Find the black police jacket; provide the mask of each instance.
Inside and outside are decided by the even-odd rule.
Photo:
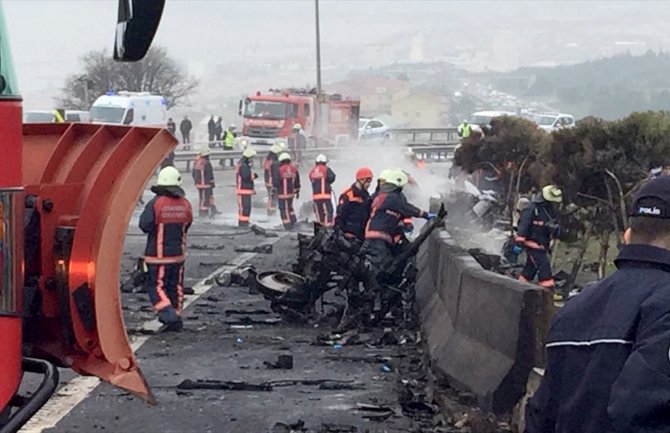
[[[632,244],[623,247],[616,261],[617,271],[572,299],[554,317],[547,341],[548,362],[545,374],[537,393],[529,401],[526,412],[526,433],[551,433],[670,432],[670,251],[649,245]]]

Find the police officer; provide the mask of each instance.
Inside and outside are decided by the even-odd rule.
[[[366,253],[369,261],[374,267],[379,268],[393,257],[393,250],[397,240],[396,236],[398,228],[403,225],[403,220],[410,218],[424,218],[428,220],[435,218],[436,214],[431,214],[416,207],[409,203],[402,192],[403,187],[408,183],[407,175],[400,169],[385,173],[384,183],[380,185],[380,190],[372,202],[370,217],[365,230]]]
[[[624,235],[625,243],[615,261],[617,271],[568,301],[555,315],[547,339],[547,367],[538,391],[529,401],[526,411],[526,433],[670,432],[670,360],[669,356],[670,338],[670,176],[662,176],[644,184],[634,198],[628,228]]]
[[[293,228],[297,220],[293,205],[294,198],[298,198],[300,190],[300,178],[298,170],[291,162],[291,154],[284,152],[279,155],[278,159],[280,166],[273,178],[273,186],[277,191],[278,203],[283,225],[286,230]]]
[[[258,177],[257,174],[252,172],[251,165],[252,160],[256,155],[256,151],[248,146],[243,152],[243,156],[237,164],[236,173],[236,191],[238,199],[238,225],[241,227],[249,225],[252,202],[251,198],[255,193],[254,180]]]
[[[181,187],[182,177],[176,168],[168,165],[159,172],[157,184],[150,189],[157,195],[146,206],[140,217],[139,228],[148,235],[144,259],[148,272],[148,281],[147,292],[160,322],[164,324],[166,331],[180,331],[183,326],[181,316],[184,298],[183,287],[183,272],[185,257],[186,234],[192,222],[192,208]]]
[[[466,139],[470,137],[472,133],[472,128],[470,124],[469,124],[467,120],[465,120],[458,126],[457,130],[458,136],[462,139]]]
[[[193,165],[192,175],[194,180],[195,185],[199,193],[199,214],[201,217],[208,216],[213,216],[220,213],[215,206],[214,201],[213,191],[215,187],[215,181],[212,166],[209,158],[211,150],[207,147],[200,150],[198,155]]]
[[[517,233],[515,240],[516,252],[521,248],[525,249],[527,256],[527,262],[518,279],[527,282],[533,280],[537,273],[539,286],[552,290],[555,286],[549,257],[551,242],[558,234],[559,228],[556,218],[556,211],[554,205],[562,202],[562,191],[554,185],[547,185],[542,189],[541,194],[536,195],[529,206],[522,211],[519,221]],[[555,297],[558,301],[561,296],[557,293]]]
[[[268,215],[272,215],[276,212],[277,204],[277,192],[273,185],[272,178],[273,180],[273,172],[278,172],[279,167],[278,156],[281,152],[282,149],[281,145],[275,143],[271,146],[264,162],[264,179],[268,197],[266,207]]]
[[[342,231],[344,236],[357,239],[363,241],[365,237],[365,227],[369,217],[370,212],[371,198],[368,190],[372,182],[373,177],[373,173],[368,167],[363,167],[356,171],[356,181],[346,190],[339,197],[335,222],[335,227]]]
[[[315,165],[308,175],[312,186],[314,208],[317,224],[324,227],[331,227],[334,223],[333,218],[332,189],[332,184],[336,178],[335,174],[327,165],[327,157],[320,153],[315,160]]]

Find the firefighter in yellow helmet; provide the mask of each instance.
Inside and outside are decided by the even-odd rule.
[[[252,159],[256,156],[256,151],[248,146],[243,152],[243,156],[239,161],[236,168],[236,192],[238,200],[238,226],[248,226],[250,222],[250,218],[252,203],[251,197],[255,194],[254,180],[258,178],[257,174],[252,171],[251,166]]]
[[[519,277],[521,281],[532,281],[537,274],[539,285],[549,290],[553,290],[555,285],[550,263],[551,243],[560,233],[560,228],[557,221],[557,211],[555,206],[561,203],[563,198],[561,189],[554,185],[547,185],[533,198],[529,206],[522,211],[519,221],[517,235],[515,239],[516,252],[520,252],[521,248],[525,249],[527,256],[527,262]],[[561,298],[556,294],[555,299]]]

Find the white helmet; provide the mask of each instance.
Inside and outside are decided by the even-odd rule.
[[[235,129],[236,127],[236,125],[232,123],[229,125],[229,129]]]
[[[408,147],[405,152],[405,156],[410,157],[416,156],[414,150],[410,147]]]
[[[283,147],[278,143],[274,143],[270,148],[270,152],[275,154],[279,154],[282,151]]]
[[[253,148],[249,147],[247,147],[243,152],[243,157],[249,159],[253,158],[258,153]]]
[[[158,175],[157,184],[159,186],[182,186],[182,178],[180,173],[175,167],[171,166],[167,166],[160,170]]]
[[[327,157],[323,154],[318,154],[315,160],[316,163],[324,163],[324,164],[328,162],[328,161]]]
[[[209,147],[204,147],[199,150],[198,155],[203,156],[207,156],[211,154],[211,151]]]
[[[278,160],[280,162],[286,161],[290,161],[291,159],[291,157],[289,153],[284,152],[279,155]]]
[[[299,123],[295,123],[293,126],[293,130],[300,130],[302,129],[302,125]]]

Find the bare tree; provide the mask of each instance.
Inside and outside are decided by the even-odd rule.
[[[112,57],[106,50],[94,51],[89,52],[82,56],[82,72],[72,75],[67,78],[61,94],[57,99],[59,108],[88,110],[97,97],[111,90],[141,91],[165,96],[168,109],[180,104],[197,89],[199,83],[197,79],[187,75],[182,66],[169,56],[166,49],[162,47],[153,47],[142,61],[131,63],[120,63],[113,61]]]

